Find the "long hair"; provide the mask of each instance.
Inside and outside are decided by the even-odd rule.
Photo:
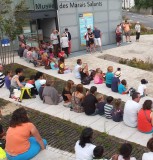
[[[92,143],[93,130],[90,128],[85,128],[82,132],[80,138],[79,146],[80,145],[83,149],[85,147],[86,143]]]
[[[10,121],[10,127],[15,127],[23,124],[24,123],[30,122],[29,118],[28,118],[26,110],[23,108],[18,108],[20,109],[16,109],[13,113]]]

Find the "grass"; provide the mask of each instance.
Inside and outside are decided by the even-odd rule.
[[[5,106],[10,102],[5,100],[1,98],[0,99],[0,108],[4,107]]]
[[[59,118],[57,118],[41,112],[26,108],[31,121],[31,122],[35,124],[39,131],[42,137],[46,139],[49,145],[53,146],[51,147],[59,148],[59,149],[74,153],[74,146],[80,135],[84,127],[80,126],[69,121],[64,120]],[[96,145],[101,145],[103,146],[105,151],[104,153],[104,157],[109,159],[113,154],[118,153],[118,150],[121,144],[125,142],[126,141],[109,135],[105,133],[102,133],[98,131],[94,130],[93,143]],[[133,143],[131,143],[134,149],[132,155],[136,157],[138,159],[136,160],[141,160],[142,154],[147,151],[146,147]],[[2,118],[2,124],[3,126],[6,131],[9,125],[9,120],[11,117],[11,115],[8,115]]]
[[[121,58],[119,61],[120,64],[125,64],[132,67],[142,69],[142,70],[153,71],[153,63],[151,59],[149,57],[146,61],[139,59],[135,58],[131,59],[125,59]]]

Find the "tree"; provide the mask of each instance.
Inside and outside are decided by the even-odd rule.
[[[135,5],[137,9],[143,8],[147,9],[148,8],[152,8],[152,15],[153,13],[153,0],[135,0]]]
[[[22,28],[24,25],[26,21],[25,19],[27,11],[26,5],[25,4],[23,0],[21,0],[18,4],[14,5],[14,3],[10,0],[0,0],[0,31],[2,35],[5,35],[9,37],[10,41],[12,41],[16,39],[16,36],[22,33]]]

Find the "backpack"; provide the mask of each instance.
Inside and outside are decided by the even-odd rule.
[[[89,78],[91,77],[85,77],[82,81],[81,79],[81,84],[86,85],[90,84],[91,79]]]

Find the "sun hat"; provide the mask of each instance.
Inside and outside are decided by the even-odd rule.
[[[115,73],[115,77],[120,77],[121,76],[121,72],[120,71],[116,71]]]
[[[137,25],[138,24],[141,22],[137,21]]]

